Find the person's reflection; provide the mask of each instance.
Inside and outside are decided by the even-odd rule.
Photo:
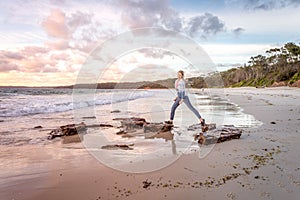
[[[172,140],[171,141],[172,147],[172,151],[173,155],[177,155],[176,144],[174,139]]]

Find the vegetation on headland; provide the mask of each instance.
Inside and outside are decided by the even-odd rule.
[[[275,48],[267,50],[264,55],[258,55],[250,58],[249,64],[238,68],[231,69],[227,71],[220,73],[223,79],[224,85],[228,87],[230,86],[234,87],[249,86],[261,87],[266,86],[275,86],[277,85],[282,86],[286,85],[291,86],[297,82],[300,78],[300,46],[293,43],[287,43],[280,48]]]

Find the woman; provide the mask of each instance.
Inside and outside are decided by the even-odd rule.
[[[174,99],[174,102],[172,106],[170,116],[170,120],[165,122],[168,124],[173,124],[174,114],[175,116],[175,111],[179,105],[183,103],[184,102],[187,106],[197,117],[202,126],[206,125],[205,124],[205,121],[201,116],[197,110],[193,107],[190,101],[188,95],[187,97],[185,93],[186,86],[185,88],[186,81],[184,78],[184,73],[181,69],[177,74],[178,78],[175,82],[175,88],[177,91],[178,96]]]

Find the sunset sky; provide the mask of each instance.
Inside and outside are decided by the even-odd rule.
[[[280,46],[287,42],[300,43],[300,0],[210,0],[122,0],[118,1],[108,0],[22,0],[0,1],[0,85],[37,86],[46,86],[69,85],[75,84],[78,72],[94,48],[103,42],[124,32],[143,27],[159,27],[178,32],[196,41],[208,54],[214,63],[218,66],[217,70],[224,70],[231,66],[236,66],[246,63],[251,56],[264,53],[267,49]],[[120,81],[129,71],[140,67],[154,70],[156,75],[159,69],[178,68],[184,64],[180,59],[169,56],[161,58],[153,53],[149,57],[149,52],[140,51],[129,54],[113,63],[109,69],[106,76],[98,82],[115,81]],[[176,76],[173,72],[169,73],[164,72],[163,79]],[[139,79],[162,79],[158,73],[158,77],[139,77]],[[193,76],[192,71],[188,76]]]

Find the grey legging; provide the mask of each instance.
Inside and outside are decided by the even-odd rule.
[[[187,106],[198,118],[199,120],[201,117],[201,116],[197,110],[193,107],[190,101],[188,96],[184,96],[183,101]],[[179,105],[180,98],[177,98],[175,102],[173,104],[171,110],[170,119],[172,120],[174,119],[175,111]]]

